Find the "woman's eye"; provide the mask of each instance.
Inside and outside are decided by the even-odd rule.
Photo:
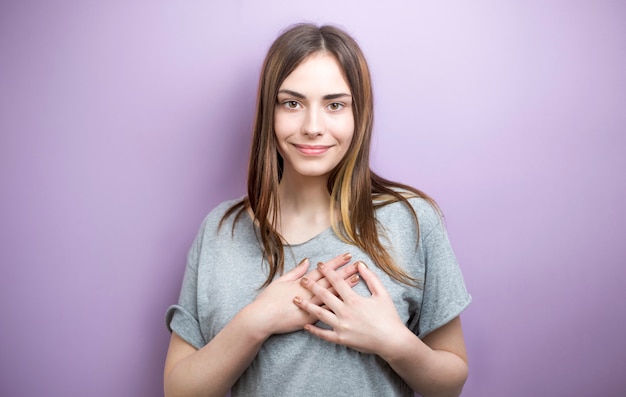
[[[343,108],[344,105],[340,103],[332,103],[328,105],[328,108],[332,111],[337,111]]]
[[[285,105],[288,109],[296,109],[298,106],[298,102],[296,101],[287,101],[286,100]]]

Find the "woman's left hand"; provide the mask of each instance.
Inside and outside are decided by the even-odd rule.
[[[336,292],[337,296],[314,281],[303,278],[301,282],[303,286],[323,301],[327,309],[313,303],[300,297],[294,297],[294,303],[332,328],[328,330],[309,324],[303,327],[312,334],[327,341],[347,346],[364,353],[383,355],[386,347],[398,332],[404,331],[406,327],[401,320],[387,291],[378,277],[361,262],[356,262],[360,276],[366,283],[372,295],[368,297],[360,296],[333,270],[319,263],[317,268],[329,282]]]

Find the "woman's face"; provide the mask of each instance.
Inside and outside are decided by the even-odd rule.
[[[354,133],[354,122],[351,92],[339,64],[333,56],[325,53],[318,53],[308,57],[285,79],[279,89],[275,110],[274,127],[279,152],[284,159],[283,178],[298,176],[328,176],[346,154]]]

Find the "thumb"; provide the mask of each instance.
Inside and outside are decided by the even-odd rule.
[[[286,281],[294,281],[300,278],[305,275],[308,269],[310,264],[308,258],[304,258],[298,265],[288,272],[282,275],[279,279]]]

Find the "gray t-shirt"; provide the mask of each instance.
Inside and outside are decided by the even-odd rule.
[[[377,210],[375,215],[385,236],[382,240],[397,264],[422,282],[419,288],[398,282],[377,268],[368,255],[356,247],[345,243],[330,228],[304,243],[285,247],[285,270],[290,270],[306,256],[312,264],[326,261],[345,252],[351,252],[354,261],[361,260],[375,272],[391,295],[397,311],[408,328],[421,338],[455,318],[469,305],[471,298],[466,290],[461,272],[449,243],[445,229],[438,215],[424,199],[409,199],[417,214],[420,226],[419,241],[416,225],[407,207],[401,203],[390,204]],[[229,217],[219,229],[219,223],[227,209],[237,201],[233,200],[220,204],[206,217],[188,254],[186,271],[178,304],[167,309],[166,320],[169,328],[198,349],[208,343],[241,309],[254,300],[267,276],[267,270],[251,218],[243,214],[233,228],[234,215]],[[232,396],[414,396],[409,387],[380,357],[321,340],[305,331],[272,336],[264,343],[254,360],[232,388]],[[362,280],[353,290],[364,296],[371,294]]]

